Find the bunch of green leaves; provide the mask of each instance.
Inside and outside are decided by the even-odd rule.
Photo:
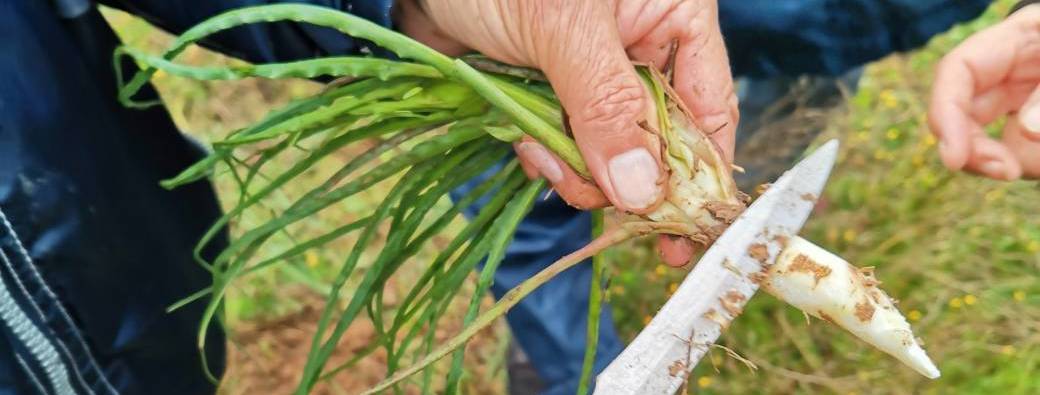
[[[180,35],[166,52],[156,56],[131,47],[119,47],[114,56],[121,102],[132,108],[157,104],[133,99],[156,71],[199,80],[233,80],[245,78],[339,78],[317,95],[297,100],[267,115],[263,120],[212,143],[212,153],[162,185],[171,189],[218,174],[229,174],[239,187],[236,202],[204,235],[195,250],[195,259],[214,276],[212,285],[170,306],[171,310],[196,301],[208,303],[199,327],[198,348],[204,350],[206,329],[222,314],[222,303],[230,285],[243,276],[274,266],[351,234],[357,238],[332,281],[297,393],[309,393],[318,380],[337,374],[378,349],[385,349],[388,377],[398,371],[408,356],[417,359],[433,350],[435,329],[471,272],[479,268],[479,278],[463,322],[471,334],[519,301],[519,297],[478,317],[480,297],[486,292],[517,226],[544,187],[544,182],[528,180],[508,154],[509,144],[526,133],[544,144],[582,175],[588,174],[574,143],[563,130],[561,109],[545,83],[524,78],[530,71],[500,67],[494,72],[480,72],[464,61],[450,59],[406,37],[356,17],[330,9],[305,5],[287,4],[245,8],[224,13],[203,22]],[[241,25],[290,20],[327,27],[377,44],[404,59],[399,61],[364,57],[329,57],[290,62],[231,67],[206,67],[179,63],[174,60],[186,47],[213,34]],[[264,201],[343,148],[374,142],[373,147],[340,165],[334,173],[261,223],[245,230],[214,256],[207,255],[229,225],[238,224],[246,210],[262,209]],[[482,207],[426,267],[405,298],[386,311],[382,292],[389,277],[469,207],[480,200]],[[296,240],[288,228],[331,206],[384,182],[394,184],[374,212],[315,237]],[[349,326],[365,314],[375,326],[377,339],[340,366],[327,366],[332,353]],[[444,211],[435,206],[464,183],[483,175],[482,181]],[[456,393],[462,376],[462,350],[455,351],[445,387]],[[257,255],[264,245],[279,234],[293,240],[290,247],[273,254]],[[367,265],[359,265],[366,249],[387,228],[383,248]],[[305,153],[291,168],[270,168],[273,159],[290,152]],[[127,56],[144,68],[126,82],[120,65]],[[598,322],[600,277],[596,275],[591,322]],[[587,383],[594,354],[588,354],[583,383]],[[426,392],[432,387],[429,373],[420,382]],[[594,353],[596,331],[588,331]],[[460,335],[456,347],[469,338]],[[347,288],[348,279],[361,279]],[[455,348],[442,348],[441,357]],[[541,283],[531,283],[524,294]]]

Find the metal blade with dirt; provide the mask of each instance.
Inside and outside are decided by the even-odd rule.
[[[773,261],[783,248],[787,239],[797,234],[811,212],[836,160],[838,143],[831,140],[786,173],[744,212],[713,244],[658,313],[629,346],[597,377],[595,394],[671,394],[681,387],[696,364],[757,290],[767,264]]]

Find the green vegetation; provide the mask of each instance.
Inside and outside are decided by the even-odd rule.
[[[887,292],[903,301],[900,305],[944,373],[941,379],[932,382],[893,366],[897,362],[821,320],[808,324],[800,313],[764,295],[756,297],[719,343],[758,366],[756,373],[719,347],[697,370],[689,391],[701,393],[1015,393],[1028,394],[1040,392],[1040,379],[1035,378],[1040,348],[1040,286],[1035,277],[1040,267],[1040,222],[1034,220],[1040,191],[1035,182],[1000,183],[947,172],[939,165],[924,117],[932,64],[947,50],[975,30],[997,21],[1010,4],[1002,0],[984,17],[934,40],[926,49],[904,56],[892,57],[870,67],[847,112],[835,112],[825,137],[840,137],[844,152],[819,210],[802,235],[862,266],[875,266]],[[154,80],[179,125],[209,142],[222,140],[233,130],[253,124],[291,98],[309,97],[322,88],[313,82],[256,80],[200,82],[159,73]],[[225,319],[232,332],[316,305],[300,292],[328,295],[342,261],[359,235],[353,234],[292,257],[285,263],[236,281],[229,290]],[[621,332],[630,339],[686,272],[663,268],[646,239],[612,249],[606,257],[608,293]],[[385,200],[395,177],[383,188],[367,190],[333,205],[292,229],[291,235],[275,235],[256,256],[271,256],[372,214]],[[277,190],[256,209],[247,211],[232,222],[234,231],[256,228],[271,218],[271,211],[283,210],[368,147],[355,147],[334,152],[298,177],[299,190]],[[467,392],[501,391],[505,338],[500,327],[484,334],[468,349],[463,384]],[[384,304],[392,306],[406,298],[428,262],[433,261],[452,238],[435,236],[398,270],[381,292]],[[108,13],[128,43],[155,53],[169,45],[169,38],[124,15]],[[384,248],[385,226],[357,259],[359,275],[344,279],[343,295],[350,295],[363,284],[364,273]],[[468,274],[475,279],[461,282],[464,292],[442,305],[445,321],[463,322],[478,273]],[[351,371],[359,386],[334,380],[328,391],[365,389],[386,374],[372,364],[358,363],[371,369]],[[180,61],[190,64],[245,66],[192,47]],[[216,179],[227,210],[239,203],[237,180],[227,172]],[[304,149],[271,159],[269,169],[288,169],[309,153]],[[257,380],[237,376],[234,366],[224,390],[230,393],[246,392]],[[460,331],[449,326],[444,333],[425,332],[430,345]],[[444,374],[424,375],[423,380],[442,380],[451,368],[450,357],[437,366]],[[267,354],[232,360],[233,364],[286,356]],[[445,225],[455,234],[467,225],[455,218]],[[452,205],[439,200],[429,209],[444,214]],[[389,147],[381,160],[401,155],[401,148]],[[374,353],[368,359],[385,364],[386,354]],[[404,367],[414,363],[410,354],[403,362]]]
[[[758,366],[755,372],[720,348],[714,351],[713,362],[700,365],[690,389],[702,393],[827,393],[888,394],[895,393],[974,394],[997,393],[1030,394],[1040,392],[1040,379],[1036,374],[1040,360],[1040,282],[1040,223],[1037,219],[1040,190],[1036,182],[1003,183],[945,171],[939,162],[926,122],[926,107],[933,65],[942,55],[974,31],[1000,20],[1012,2],[1004,1],[995,5],[985,16],[933,40],[925,50],[889,58],[870,66],[846,112],[835,113],[825,136],[842,138],[844,151],[820,206],[803,231],[803,236],[861,266],[875,266],[886,292],[902,301],[899,306],[942,371],[942,377],[932,382],[911,372],[891,369],[895,361],[826,323],[814,319],[809,325],[800,312],[764,295],[755,298],[724,336],[722,343]],[[632,337],[682,276],[658,264],[646,241],[636,249],[615,248],[610,260],[616,270],[609,293],[622,334]]]

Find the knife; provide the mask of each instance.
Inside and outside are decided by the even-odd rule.
[[[756,278],[761,278],[765,265],[774,261],[788,238],[797,235],[813,208],[816,198],[822,191],[837,157],[838,141],[830,140],[783,175],[726,230],[705,253],[675,292],[638,336],[597,378],[594,394],[618,394],[663,395],[674,394],[686,381],[689,373],[758,289]]]

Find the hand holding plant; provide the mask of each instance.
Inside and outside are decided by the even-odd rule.
[[[592,178],[582,177],[544,147],[529,137],[513,145],[528,176],[544,176],[568,203],[583,210],[611,205],[641,215],[651,212],[667,197],[666,168],[662,162],[660,140],[645,127],[658,124],[653,104],[631,61],[650,63],[672,73],[676,91],[698,122],[698,127],[709,133],[730,161],[738,113],[725,47],[718,26],[716,1],[704,0],[678,0],[664,1],[630,0],[614,2],[576,1],[437,0],[425,1],[410,0],[400,3],[398,22],[404,33],[443,52],[457,55],[469,47],[502,62],[543,70],[568,115],[571,129]],[[661,238],[662,254],[671,265],[683,265],[692,257],[693,247],[679,239]]]
[[[350,368],[355,361],[379,349],[385,350],[388,378],[368,393],[380,393],[449,354],[455,353],[443,386],[448,393],[460,390],[464,354],[458,348],[544,282],[612,245],[647,234],[673,234],[673,247],[710,246],[745,207],[748,198],[736,189],[728,156],[719,146],[717,133],[706,131],[684,102],[689,99],[669,85],[690,86],[689,81],[679,77],[684,41],[674,39],[665,59],[676,59],[671,78],[641,64],[632,70],[640,94],[614,96],[615,90],[573,82],[583,76],[564,69],[546,73],[563,90],[576,86],[603,94],[599,100],[585,93],[553,94],[543,83],[510,66],[489,62],[497,71],[481,72],[462,59],[452,59],[412,39],[334,9],[297,4],[280,4],[237,9],[211,18],[186,31],[160,56],[121,46],[114,56],[122,103],[136,108],[148,105],[133,98],[156,71],[203,80],[230,80],[253,77],[282,78],[344,77],[314,96],[299,99],[213,144],[213,153],[162,185],[171,188],[227,171],[238,185],[240,196],[199,242],[195,258],[214,275],[213,285],[177,302],[171,310],[200,299],[209,301],[199,325],[199,350],[204,353],[206,329],[219,314],[229,286],[242,276],[280,263],[351,233],[357,236],[331,284],[296,394],[310,393],[318,381]],[[528,136],[556,156],[550,158],[560,167],[584,179],[595,179],[609,200],[624,203],[632,192],[613,190],[615,171],[612,160],[643,149],[659,171],[653,204],[618,216],[620,226],[599,235],[588,245],[555,262],[503,296],[496,304],[481,313],[480,302],[521,219],[546,186],[543,180],[527,180],[515,160],[449,207],[438,206],[448,192],[503,160],[509,146]],[[404,61],[351,57],[332,57],[237,67],[195,66],[174,61],[182,49],[210,35],[242,25],[290,20],[333,28],[345,34],[371,41],[399,55]],[[905,322],[894,310],[887,315],[862,313],[887,298],[867,281],[838,281],[833,288],[845,299],[811,298],[814,304],[828,308],[826,315],[865,339],[898,339],[893,343],[873,343],[896,356],[915,349],[924,357],[905,361],[928,362]],[[381,296],[388,279],[475,200],[486,197],[490,201],[429,260],[407,296],[388,309]],[[293,235],[298,223],[375,186],[392,184],[372,213],[319,236],[302,239]],[[279,210],[269,211],[260,203],[334,152],[366,140],[375,145],[330,172],[326,179]],[[791,242],[773,266],[792,269],[771,277],[789,277],[811,262],[828,265],[829,274],[859,272],[839,258],[814,252],[810,242]],[[480,261],[485,262],[463,319],[464,330],[447,341],[437,340],[434,329]],[[329,359],[352,323],[365,315],[373,322],[377,339],[347,362],[331,368]],[[271,213],[269,218],[246,228],[214,258],[202,253],[218,233],[253,208]],[[584,109],[584,120],[571,118],[575,140],[568,133],[559,103]],[[120,59],[127,55],[146,67],[128,81],[123,79]],[[301,154],[289,169],[267,166],[273,157]],[[617,68],[619,74],[601,74],[602,85],[624,81],[628,68]],[[365,254],[382,229],[387,229],[383,246],[374,257]],[[592,72],[600,62],[588,57],[572,66]],[[849,287],[859,287],[869,299],[849,301]],[[609,111],[592,118],[585,106],[606,105]],[[748,273],[748,281],[769,280],[771,273]],[[268,240],[289,238],[289,248],[272,247]],[[816,285],[802,281],[788,288],[801,292]],[[425,370],[421,387],[432,388],[431,370]],[[624,124],[633,121],[641,132],[633,134]],[[728,71],[718,71],[727,86],[731,86]],[[556,13],[575,6],[555,5]],[[934,378],[934,367],[920,371]],[[673,13],[691,3],[676,3]],[[481,28],[495,26],[483,17]],[[590,16],[578,13],[561,21]],[[694,50],[693,59],[709,52]],[[444,46],[452,43],[436,33]]]

